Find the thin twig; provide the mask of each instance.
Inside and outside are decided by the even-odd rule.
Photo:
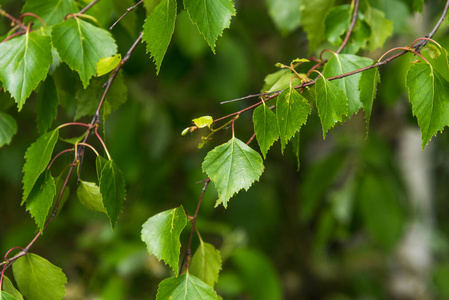
[[[355,5],[351,24],[349,28],[346,36],[343,42],[340,46],[336,52],[337,54],[340,53],[347,44],[355,26],[357,19],[359,4],[359,0],[355,0]]]
[[[83,14],[93,6],[99,1],[101,0],[94,0],[91,2],[85,7],[83,9],[79,11],[79,14]]]
[[[27,26],[23,25],[25,24],[19,20],[15,18],[9,14],[4,10],[0,8],[0,15],[4,16],[11,20],[13,26],[17,25],[21,27],[22,29],[27,30]]]
[[[134,10],[137,6],[144,2],[144,0],[142,0],[140,1],[133,6],[128,8],[119,18],[119,19],[114,22],[115,23],[111,25],[109,29],[110,30],[112,30],[119,21],[130,12]]]
[[[445,20],[447,12],[449,8],[449,0],[447,0],[441,16],[439,20],[435,26],[430,33],[426,37],[430,39],[432,38],[439,28],[444,20]],[[422,43],[417,43],[419,44],[415,45],[415,51],[418,52],[427,44],[427,40],[423,40]]]

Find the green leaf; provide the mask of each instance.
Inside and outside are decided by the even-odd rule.
[[[67,14],[71,13],[75,13],[78,11],[73,0],[27,0],[21,12],[30,12],[35,14],[42,18],[46,25],[51,26],[63,22]],[[32,27],[36,28],[36,26],[42,26],[41,22],[38,19],[35,18],[31,19],[35,25]]]
[[[413,8],[414,10],[422,13],[423,12],[424,0],[413,0]]]
[[[198,248],[192,258],[189,268],[190,273],[210,286],[213,287],[218,280],[218,276],[220,271],[222,267],[222,260],[219,251],[212,245],[208,243],[204,243],[201,239],[200,244]]]
[[[179,239],[182,231],[186,225],[187,219],[183,208],[181,205],[180,207],[164,211],[150,218],[143,224],[141,234],[141,239],[146,243],[149,253],[155,256],[160,260],[162,260],[172,268],[176,274],[178,271],[178,266],[181,244]]]
[[[264,78],[265,84],[262,90],[268,92],[272,92],[285,89],[289,87],[290,85],[290,81],[293,86],[296,86],[300,84],[301,84],[301,80],[299,78],[298,79],[296,74],[291,71],[286,69],[283,69],[268,75]]]
[[[373,102],[377,92],[377,86],[380,80],[378,68],[373,68],[366,71],[362,72],[359,83],[360,95],[360,100],[363,106],[365,113],[367,132],[368,134],[369,125],[372,109]]]
[[[279,132],[277,126],[277,121],[275,113],[264,103],[254,110],[253,117],[254,128],[259,146],[265,160],[266,154],[269,149],[278,138],[279,140]]]
[[[329,12],[325,20],[325,36],[328,41],[334,45],[338,45],[342,43],[342,36],[348,29],[351,22],[351,5],[345,4],[346,5],[341,5],[333,7]]]
[[[338,54],[334,53],[334,54],[325,65],[323,73],[326,78],[332,77],[346,73],[372,65],[373,63],[372,59],[349,54]],[[357,73],[331,82],[343,91],[348,99],[348,117],[349,117],[358,111],[362,106],[360,99],[359,82],[362,75],[361,73]]]
[[[54,26],[51,31],[53,46],[57,49],[60,59],[68,64],[70,68],[78,72],[85,89],[89,84],[89,79],[97,73],[97,63],[102,58],[112,56],[116,54],[117,48],[115,41],[109,32],[78,18],[73,18]]]
[[[412,112],[417,118],[421,130],[422,140],[422,148],[424,148],[432,137],[449,125],[449,120],[447,116],[449,115],[449,82],[445,79],[435,70],[429,65],[425,63],[415,63],[411,65],[407,75],[406,83],[409,94],[409,99],[412,105]]]
[[[21,293],[29,300],[40,300],[44,299],[49,300],[59,300],[63,298],[65,293],[65,284],[67,283],[67,279],[62,270],[48,261],[41,257],[31,253],[29,253],[16,260],[12,267],[14,277]]]
[[[12,138],[17,132],[17,124],[14,118],[8,114],[1,112],[0,113],[0,147],[1,147],[10,143],[12,139]]]
[[[12,296],[8,293],[4,291],[1,291],[0,289],[0,299],[3,300],[16,300],[18,299]]]
[[[156,300],[189,300],[193,299],[210,300],[217,300],[217,295],[215,291],[208,285],[199,279],[192,275],[187,272],[187,274],[176,277],[172,277],[164,280],[159,284]]]
[[[202,116],[204,117],[196,118],[192,120],[195,125],[199,128],[203,128],[206,127],[210,128],[210,127],[213,123],[213,118],[210,116]]]
[[[267,5],[269,14],[271,18],[276,26],[281,32],[285,34],[293,31],[299,27],[301,19],[301,12],[300,8],[302,4],[303,0],[266,0]]]
[[[101,76],[106,74],[115,69],[120,62],[121,60],[121,54],[117,54],[117,55],[110,57],[101,58],[98,62],[97,65],[97,76]]]
[[[393,29],[393,23],[385,18],[385,13],[375,8],[369,6],[365,13],[365,18],[367,22],[371,28],[371,35],[369,41],[369,48],[371,51],[383,46],[388,37],[392,35]]]
[[[45,172],[40,175],[36,182],[27,199],[26,203],[26,207],[29,212],[34,219],[40,231],[42,232],[46,220],[51,207],[52,207],[53,199],[56,194],[56,187],[55,182],[48,168]]]
[[[59,130],[55,129],[39,137],[37,141],[32,144],[27,150],[25,156],[26,161],[23,168],[24,177],[23,178],[24,189],[23,196],[22,204],[26,201],[38,178],[43,173],[51,159],[52,153],[59,136]]]
[[[57,115],[57,108],[59,103],[57,93],[56,87],[54,81],[52,77],[48,77],[39,88],[37,95],[36,111],[37,113],[37,128],[39,133],[42,134],[46,132],[51,126],[53,121]]]
[[[302,126],[307,122],[307,118],[311,111],[311,107],[305,98],[294,89],[291,87],[285,90],[278,96],[276,104],[276,116],[280,137],[282,154],[287,143]]]
[[[102,195],[103,199],[103,204],[108,214],[111,224],[113,230],[117,221],[122,208],[123,202],[125,199],[125,181],[122,173],[116,164],[113,160],[109,160],[104,166],[101,174],[100,183],[100,191]]]
[[[242,189],[248,190],[255,180],[256,182],[263,172],[264,169],[262,157],[255,151],[240,140],[233,136],[228,142],[219,146],[208,152],[202,165],[203,172],[205,172],[214,183],[219,195],[219,202],[222,202],[226,209],[228,201],[231,197]]]
[[[4,88],[8,91],[15,100],[20,111],[26,100],[34,89],[38,86],[39,82],[45,79],[47,75],[50,66],[53,61],[51,49],[51,39],[47,36],[40,35],[36,32],[28,32],[23,35],[9,40],[0,44],[0,80],[3,84]]]
[[[162,0],[146,19],[143,29],[143,39],[147,44],[146,51],[151,54],[156,64],[157,74],[159,73],[161,64],[166,52],[174,31],[177,9],[177,4],[176,0]]]
[[[300,169],[300,132],[298,131],[295,136],[292,140],[292,145],[293,151],[296,157],[297,161],[297,171],[301,170]]]
[[[323,138],[325,138],[327,132],[330,128],[334,127],[336,123],[342,121],[342,116],[348,114],[348,100],[345,94],[338,86],[324,78],[320,77],[316,82],[316,98],[318,113],[321,120],[323,131]]]
[[[197,26],[200,33],[202,34],[214,53],[215,53],[215,43],[218,37],[221,36],[224,29],[229,27],[231,18],[236,14],[235,8],[232,0],[184,0],[184,5],[193,23]]]
[[[100,188],[93,182],[87,182],[81,180],[77,190],[77,196],[82,205],[91,210],[101,212],[108,214],[103,204],[102,196],[100,192]]]
[[[109,161],[107,159],[101,156],[97,156],[96,159],[96,169],[98,181],[100,181],[102,172],[104,168],[105,164]]]
[[[325,29],[325,25],[324,21],[329,11],[333,6],[335,0],[315,0],[313,1],[306,1],[303,3],[302,22],[305,33],[306,32],[309,43],[309,53],[313,52],[320,45],[324,39]]]
[[[4,292],[6,292],[15,299],[19,300],[23,300],[23,297],[19,291],[15,288],[13,284],[7,276],[5,276],[3,277],[2,290]]]
[[[147,15],[151,14],[152,12],[156,7],[162,0],[144,0],[143,4],[147,12]]]

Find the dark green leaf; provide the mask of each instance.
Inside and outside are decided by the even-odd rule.
[[[49,26],[57,24],[64,21],[67,14],[77,12],[77,9],[73,0],[27,0],[21,12],[30,12],[35,14],[42,18],[45,23]],[[42,26],[41,22],[38,19],[34,18],[32,20],[35,25],[33,26]]]
[[[277,122],[275,113],[265,104],[261,105],[254,110],[253,117],[254,128],[259,146],[264,158],[266,158],[266,154],[269,149],[276,140],[279,139],[279,132],[277,126]]]
[[[305,98],[294,89],[291,87],[286,89],[278,96],[276,106],[276,116],[280,137],[282,154],[287,143],[302,126],[307,122],[307,118],[311,111],[311,107]]]
[[[97,62],[102,58],[112,56],[116,54],[117,48],[115,41],[109,32],[103,29],[96,27],[89,23],[78,18],[74,18],[53,26],[51,34],[53,45],[57,50],[62,61],[67,63],[70,68],[78,72],[85,89],[89,84],[89,79],[97,73]]]
[[[51,207],[52,207],[53,199],[56,194],[56,187],[55,182],[48,168],[45,172],[40,175],[36,182],[27,199],[26,203],[26,207],[34,219],[40,231],[42,231],[49,212]]]
[[[38,83],[46,78],[50,66],[53,61],[51,49],[51,39],[47,36],[40,35],[36,32],[28,32],[23,35],[9,40],[0,44],[0,80],[3,84],[4,88],[8,91],[15,100],[20,110],[32,91],[37,87]]]
[[[342,36],[348,29],[351,22],[351,6],[346,4],[345,5],[341,5],[333,7],[329,12],[325,20],[325,36],[328,41],[333,44],[338,45],[342,43]]]
[[[100,182],[100,191],[103,198],[103,204],[106,209],[108,215],[111,223],[112,228],[114,228],[122,209],[123,202],[125,199],[125,181],[122,173],[114,161],[110,160],[104,165],[101,175]]]
[[[229,27],[231,18],[236,14],[235,8],[232,0],[184,0],[184,5],[192,21],[198,28],[201,34],[202,34],[214,53],[215,53],[215,43],[218,37],[221,36],[224,29]]]
[[[215,291],[208,285],[203,282],[199,279],[192,275],[188,273],[177,277],[173,277],[163,280],[159,285],[156,300],[189,300],[193,299],[204,300],[217,300],[217,295]]]
[[[414,10],[419,12],[423,12],[424,0],[413,0],[413,8]]]
[[[262,157],[255,151],[240,140],[234,137],[227,142],[219,146],[208,152],[202,165],[203,172],[205,172],[214,183],[219,195],[219,202],[223,203],[224,207],[227,207],[228,200],[235,194],[242,189],[248,190],[255,180],[256,182],[263,172],[264,169]]]
[[[29,253],[24,256],[20,257],[12,266],[14,277],[21,293],[29,300],[59,300],[63,298],[65,293],[65,284],[67,283],[67,279],[62,270],[40,256]]]
[[[182,231],[186,225],[187,219],[183,208],[182,206],[177,208],[168,210],[160,213],[150,218],[143,224],[141,234],[141,239],[146,243],[149,253],[156,256],[160,260],[162,260],[171,267],[176,274],[178,271],[178,266],[181,244],[179,239]]]
[[[24,172],[23,181],[24,188],[22,204],[26,201],[28,196],[33,188],[39,176],[43,173],[51,159],[52,153],[59,136],[59,130],[55,129],[39,137],[37,141],[30,146],[27,150],[25,156],[26,161],[23,168],[23,174]]]
[[[344,92],[336,85],[332,82],[322,77],[316,81],[316,87],[317,107],[319,116],[321,120],[323,131],[323,138],[325,138],[327,131],[334,126],[338,122],[342,121],[342,116],[347,115],[348,113],[348,100]]]
[[[100,181],[102,172],[105,165],[108,161],[107,159],[101,156],[97,156],[96,159],[96,169],[98,181]]]
[[[7,276],[4,276],[3,279],[2,288],[2,292],[6,292],[10,295],[15,299],[19,300],[23,300],[23,296],[20,293],[14,286],[10,280]]]
[[[81,180],[77,190],[77,196],[80,202],[87,208],[94,211],[102,212],[108,214],[103,204],[102,196],[100,192],[100,188],[93,182],[87,182]]]
[[[17,124],[14,118],[8,114],[4,113],[0,111],[0,147],[1,147],[10,143],[12,139],[12,138],[17,132]]]
[[[192,258],[189,268],[190,273],[210,286],[213,287],[218,280],[218,275],[222,267],[222,262],[221,258],[220,253],[213,245],[206,243],[200,240],[200,244],[198,248]]]
[[[126,15],[126,19],[125,21],[120,23],[126,30],[130,35],[135,36],[137,27],[137,14],[133,13],[130,13]],[[135,4],[134,0],[114,0],[113,3],[116,14],[119,15],[123,14],[130,7],[134,6]]]
[[[281,32],[285,34],[293,31],[299,27],[301,19],[301,12],[300,8],[302,4],[303,0],[266,0],[268,8],[269,14],[276,26]]]
[[[147,15],[151,14],[152,12],[155,8],[162,0],[144,0],[143,4],[147,12]]]
[[[45,81],[39,88],[37,95],[36,112],[37,110],[37,126],[38,132],[42,134],[46,132],[51,126],[53,121],[57,115],[57,108],[59,103],[56,88],[54,81],[52,77],[48,77]]]
[[[333,6],[335,0],[315,0],[313,1],[305,1],[303,4],[302,22],[304,30],[307,34],[307,37],[309,41],[309,54],[313,51],[321,44],[324,39],[325,27],[324,21],[329,11]]]
[[[177,4],[176,0],[162,0],[155,8],[146,19],[143,29],[143,39],[147,44],[146,51],[150,53],[156,63],[157,74],[159,73],[161,64],[166,52],[174,31],[177,9]]]
[[[366,22],[368,23],[371,28],[371,36],[369,40],[369,49],[374,50],[383,46],[388,37],[392,35],[393,30],[393,26],[392,22],[386,19],[384,12],[377,9],[369,6],[365,13]]]
[[[379,71],[378,73],[378,68],[373,68],[366,71],[362,72],[359,83],[360,95],[360,100],[363,106],[365,113],[367,132],[368,134],[369,125],[372,109],[373,102],[376,95],[377,90],[377,86],[380,80]]]

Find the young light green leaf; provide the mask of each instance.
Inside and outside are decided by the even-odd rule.
[[[162,260],[172,268],[176,274],[178,271],[178,265],[181,245],[180,240],[180,235],[185,226],[186,226],[187,220],[183,207],[181,205],[180,207],[168,210],[160,213],[148,219],[142,226],[141,237],[142,241],[146,243],[149,253],[155,256],[160,260]]]
[[[32,144],[27,150],[25,156],[26,161],[23,168],[24,177],[23,178],[24,190],[23,195],[22,204],[26,201],[38,178],[43,173],[51,159],[52,153],[59,136],[59,130],[55,129],[39,137],[37,141]]]
[[[143,29],[143,39],[147,44],[146,51],[150,53],[156,63],[157,74],[159,73],[161,64],[166,52],[174,31],[177,9],[177,4],[176,0],[162,0],[154,9],[146,19]]]
[[[108,214],[111,224],[113,230],[118,219],[120,213],[122,209],[123,202],[125,199],[125,181],[122,173],[116,164],[113,160],[109,160],[104,166],[101,174],[100,183],[100,190],[103,200],[103,204]]]
[[[291,87],[286,89],[278,96],[276,104],[276,117],[279,130],[281,145],[282,154],[287,143],[294,135],[307,121],[307,117],[311,112],[311,107],[305,98],[294,89]]]
[[[371,28],[371,35],[369,41],[369,49],[374,50],[383,46],[388,37],[392,35],[393,29],[393,23],[385,18],[385,14],[380,10],[368,6],[368,7],[365,13],[365,19]]]
[[[40,35],[36,32],[28,32],[20,36],[9,40],[0,44],[0,80],[3,84],[4,88],[9,92],[16,102],[20,111],[26,100],[37,86],[39,82],[45,79],[47,75],[50,66],[53,61],[51,49],[51,39],[47,36]]]
[[[210,300],[217,300],[217,295],[215,291],[208,285],[199,279],[192,275],[187,272],[187,274],[176,277],[172,277],[164,280],[159,284],[158,292],[155,300],[189,300],[193,299]]]
[[[286,34],[293,31],[299,27],[301,19],[301,12],[300,8],[302,4],[303,0],[266,0],[267,5],[269,14],[278,29],[281,33]]]
[[[346,73],[372,65],[373,63],[372,59],[349,54],[334,54],[325,65],[323,73],[326,78],[332,77]],[[362,106],[360,99],[359,83],[362,73],[358,73],[353,75],[338,79],[332,82],[344,92],[348,99],[348,117],[357,112]]]
[[[101,156],[97,156],[96,159],[96,169],[98,181],[100,182],[102,172],[105,165],[108,161],[107,159]]]
[[[70,68],[78,72],[84,88],[88,87],[90,78],[97,73],[97,63],[102,58],[112,56],[116,54],[117,48],[115,41],[109,32],[103,29],[97,27],[79,18],[73,18],[52,27],[52,33],[51,31],[53,46],[57,49],[60,59],[68,64]]]
[[[101,76],[104,75],[108,73],[117,67],[121,60],[121,54],[117,54],[117,55],[110,57],[101,58],[98,62],[97,65],[97,76]]]
[[[367,132],[368,134],[369,125],[372,109],[373,102],[377,92],[377,86],[380,80],[378,68],[373,68],[366,71],[362,72],[359,83],[360,96],[360,100],[363,106],[365,113],[366,124]]]
[[[49,300],[59,300],[63,298],[65,294],[65,284],[67,283],[67,279],[62,270],[45,259],[35,254],[29,253],[16,260],[12,267],[14,278],[16,281],[20,291],[28,300],[40,300],[44,299]]]
[[[261,105],[254,110],[253,117],[254,128],[259,146],[265,160],[267,152],[274,142],[279,139],[279,131],[277,127],[277,121],[275,113],[265,104]]]
[[[231,197],[242,189],[248,190],[251,185],[259,179],[264,169],[262,157],[255,151],[240,140],[233,136],[228,142],[219,146],[208,152],[203,162],[202,166],[203,172],[205,172],[214,183],[219,195],[219,201],[224,203],[223,204],[226,209],[228,201]]]
[[[406,83],[409,94],[409,99],[412,105],[412,112],[417,118],[420,128],[422,136],[422,148],[424,148],[432,137],[449,125],[449,120],[447,117],[449,114],[449,82],[445,79],[429,65],[425,63],[416,63],[411,65],[407,75]]]
[[[1,291],[0,289],[0,300],[16,300],[18,299],[14,297],[8,293],[4,291]]]
[[[108,214],[103,204],[103,200],[102,196],[100,192],[100,188],[93,182],[87,182],[81,180],[77,190],[77,196],[82,205],[91,210],[101,212]]]
[[[318,113],[321,120],[323,131],[323,138],[325,138],[328,130],[334,126],[337,122],[342,121],[342,116],[348,114],[348,100],[344,92],[337,86],[321,76],[316,82],[316,98]]]
[[[57,108],[59,103],[55,84],[53,78],[49,76],[43,83],[39,88],[37,95],[36,111],[37,113],[37,126],[38,132],[42,134],[46,132],[51,126],[53,121],[57,115]]]
[[[44,21],[46,25],[51,26],[62,22],[67,14],[74,13],[78,11],[75,4],[72,0],[27,0],[22,10],[23,13],[30,12],[35,14],[39,16]],[[31,20],[36,24],[32,27],[36,28],[36,26],[42,26],[41,22],[38,19],[34,18]]]
[[[23,300],[23,297],[19,291],[15,288],[13,284],[7,276],[4,276],[3,279],[2,291],[6,292],[7,293],[15,299],[19,300]]]
[[[14,118],[8,114],[1,112],[0,113],[0,147],[1,147],[10,143],[12,139],[12,138],[17,132],[17,124]]]
[[[213,123],[213,118],[210,116],[202,116],[204,117],[196,118],[192,120],[195,125],[199,128],[203,128],[206,127],[210,128],[210,127]]]
[[[200,244],[192,258],[189,268],[190,273],[195,276],[199,279],[213,288],[214,284],[218,281],[218,276],[220,271],[222,267],[222,260],[219,251],[212,245],[208,243],[204,243],[201,239]]]
[[[347,4],[333,7],[329,12],[326,17],[325,22],[325,36],[328,41],[333,44],[338,45],[342,43],[342,36],[348,29],[351,22],[351,6]]]
[[[291,81],[293,86],[295,86],[301,84],[301,80],[295,76],[298,76],[291,71],[287,69],[283,69],[268,75],[264,78],[265,84],[262,90],[268,92],[273,92],[275,91],[282,90],[289,87]]]
[[[322,21],[325,20],[326,16],[329,11],[333,6],[335,0],[316,0],[312,1],[307,1],[303,2],[302,22],[304,30],[307,34],[307,37],[309,41],[309,54],[313,51],[320,45],[324,38],[325,28],[325,23]]]
[[[214,53],[215,53],[215,43],[218,37],[221,36],[224,29],[229,27],[230,23],[231,17],[235,15],[236,13],[232,0],[184,0],[184,5],[188,13],[190,18],[204,37]]]
[[[49,212],[51,207],[52,207],[53,199],[56,194],[56,187],[55,182],[49,170],[47,168],[39,177],[36,182],[27,199],[26,204],[26,208],[34,219],[40,231],[42,232],[45,223]]]

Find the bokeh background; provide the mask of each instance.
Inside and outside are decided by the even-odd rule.
[[[300,169],[292,146],[288,146],[283,156],[278,142],[274,144],[265,161],[265,171],[260,180],[247,192],[242,191],[230,201],[228,208],[214,207],[217,195],[212,184],[207,189],[197,225],[204,239],[222,251],[223,267],[215,290],[225,299],[275,300],[280,299],[449,299],[449,132],[440,133],[422,152],[420,133],[408,101],[405,78],[412,56],[405,56],[380,69],[381,79],[367,136],[363,111],[357,114],[323,138],[320,123],[315,109],[300,133]],[[192,118],[207,115],[217,118],[254,104],[257,98],[223,105],[219,102],[259,92],[263,88],[265,75],[276,71],[275,63],[308,57],[306,35],[300,28],[288,34],[277,29],[271,17],[265,0],[235,0],[237,14],[219,41],[214,55],[190,21],[179,0],[175,32],[158,76],[143,44],[139,46],[123,69],[123,77],[128,89],[127,102],[109,117],[105,125],[105,140],[111,154],[124,173],[127,185],[127,199],[114,232],[105,216],[85,209],[76,198],[76,181],[70,183],[71,192],[62,210],[31,250],[62,268],[68,277],[66,299],[155,299],[158,283],[173,274],[164,264],[148,254],[140,237],[141,226],[150,217],[161,211],[182,205],[193,214],[203,186],[197,182],[206,178],[200,167],[207,152],[230,138],[231,128],[221,131],[200,150],[198,145],[207,130],[181,136],[182,130],[191,125]],[[0,109],[14,116],[18,122],[18,132],[9,146],[0,148],[0,254],[4,255],[11,247],[27,245],[37,231],[33,220],[20,203],[22,191],[22,168],[26,149],[37,137],[35,108],[36,96],[32,95],[20,113],[6,92],[0,94]],[[359,54],[375,59],[392,47],[408,45],[431,30],[442,12],[444,0],[426,1],[423,15],[413,13],[408,0],[377,0],[368,2],[386,13],[386,17],[393,21],[394,33],[383,49]],[[54,126],[73,120],[76,108],[75,93],[81,81],[66,65],[61,65],[54,74],[63,90],[58,96],[60,105]],[[125,53],[137,37],[145,16],[144,8],[140,7],[123,19],[112,31],[121,53]],[[107,29],[134,1],[102,0],[89,11]],[[245,141],[253,134],[252,113],[242,114],[236,123],[236,136]],[[1,7],[18,18],[24,2],[16,0],[0,0]],[[82,175],[87,181],[95,178],[94,157],[87,154]],[[449,47],[448,20],[434,37],[442,46]],[[9,20],[0,19],[0,35],[5,35],[10,28]],[[181,236],[184,253],[190,230],[189,224]],[[55,168],[54,177],[71,158],[66,157]],[[63,135],[76,136],[82,133],[68,129]],[[88,0],[75,1],[83,7]],[[258,151],[256,141],[250,145]],[[199,244],[194,238],[193,250]],[[329,44],[322,48],[338,48]]]

